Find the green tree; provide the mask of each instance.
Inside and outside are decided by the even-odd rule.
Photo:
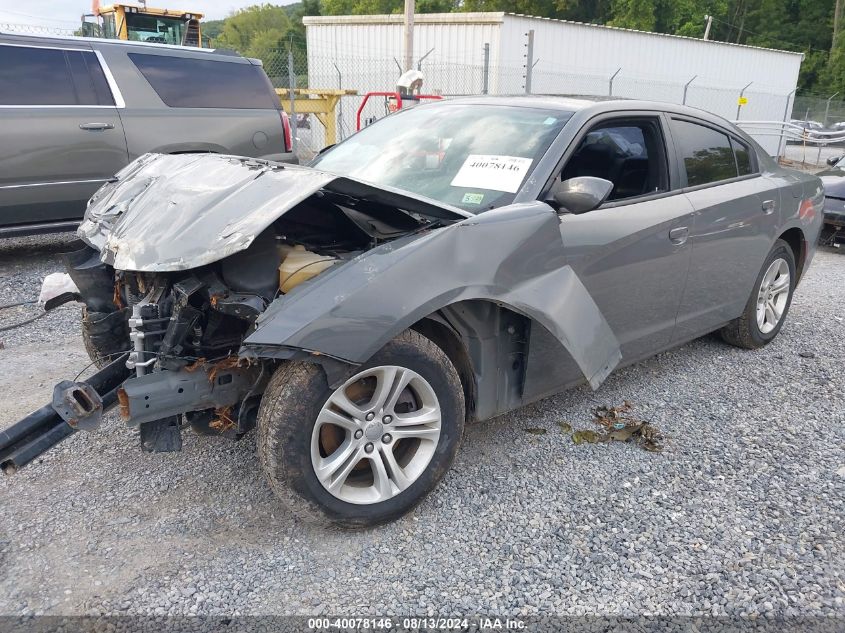
[[[613,0],[611,11],[612,18],[609,23],[610,26],[648,31],[654,31],[657,23],[655,11],[655,0]]]
[[[226,19],[222,31],[217,39],[217,44],[222,47],[232,48],[247,56],[264,58],[260,56],[272,48],[283,48],[285,38],[291,30],[292,26],[291,21],[283,7],[266,4],[252,6],[238,11]]]
[[[706,0],[702,1],[690,0],[657,0],[655,7],[656,15],[656,31],[690,37],[703,38],[706,23],[705,15],[710,15],[721,21],[715,23],[711,29],[711,40],[715,29],[727,19],[728,5],[728,0]]]
[[[401,12],[404,7],[404,0],[322,0],[323,10],[326,15],[367,14],[388,14]]]
[[[202,35],[204,40],[208,40],[212,42],[215,42],[222,32],[223,28],[225,24],[225,20],[213,20],[203,21],[201,25]]]

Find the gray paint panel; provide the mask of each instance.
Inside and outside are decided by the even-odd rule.
[[[245,348],[273,345],[311,350],[355,363],[362,363],[402,330],[445,306],[464,300],[481,299],[497,302],[531,318],[549,330],[569,352],[593,388],[597,387],[621,359],[618,341],[589,293],[565,260],[557,214],[545,203],[536,202],[497,209],[424,235],[403,238],[364,253],[348,263],[327,272],[276,300],[258,320],[258,329],[244,341]]]

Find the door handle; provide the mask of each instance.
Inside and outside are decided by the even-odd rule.
[[[765,215],[769,215],[773,213],[775,209],[775,204],[774,200],[765,200],[762,204],[762,209]]]
[[[88,123],[83,123],[78,126],[82,130],[93,130],[91,131],[110,129],[114,129],[114,125],[110,123],[96,122],[92,122]]]
[[[682,245],[687,241],[689,234],[689,227],[678,227],[673,229],[669,233],[669,238],[671,242],[677,245]]]

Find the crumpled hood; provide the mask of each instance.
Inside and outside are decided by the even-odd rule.
[[[458,209],[306,167],[274,163],[255,159],[213,154],[190,154],[174,155],[146,154],[127,166],[91,198],[78,234],[87,243],[101,252],[101,259],[120,270],[163,272],[191,269],[217,261],[247,248],[258,235],[286,212],[321,189],[395,203],[398,207],[445,220],[456,221],[472,215]]]

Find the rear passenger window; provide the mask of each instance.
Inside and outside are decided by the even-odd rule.
[[[0,105],[38,106],[43,105],[114,105],[114,101],[98,59],[92,51],[82,51],[0,45]]]
[[[135,53],[129,53],[130,58],[165,104],[171,107],[190,108],[279,109],[279,103],[268,79],[261,68],[253,64]]]
[[[0,45],[0,105],[79,105],[69,65],[63,50],[53,49]]]
[[[705,126],[673,119],[673,126],[675,141],[681,152],[687,179],[687,186],[692,187],[737,177],[737,163],[729,137],[725,134]]]
[[[751,161],[751,157],[749,147],[744,143],[732,138],[731,141],[733,148],[739,175],[742,176],[752,174],[754,170]]]

